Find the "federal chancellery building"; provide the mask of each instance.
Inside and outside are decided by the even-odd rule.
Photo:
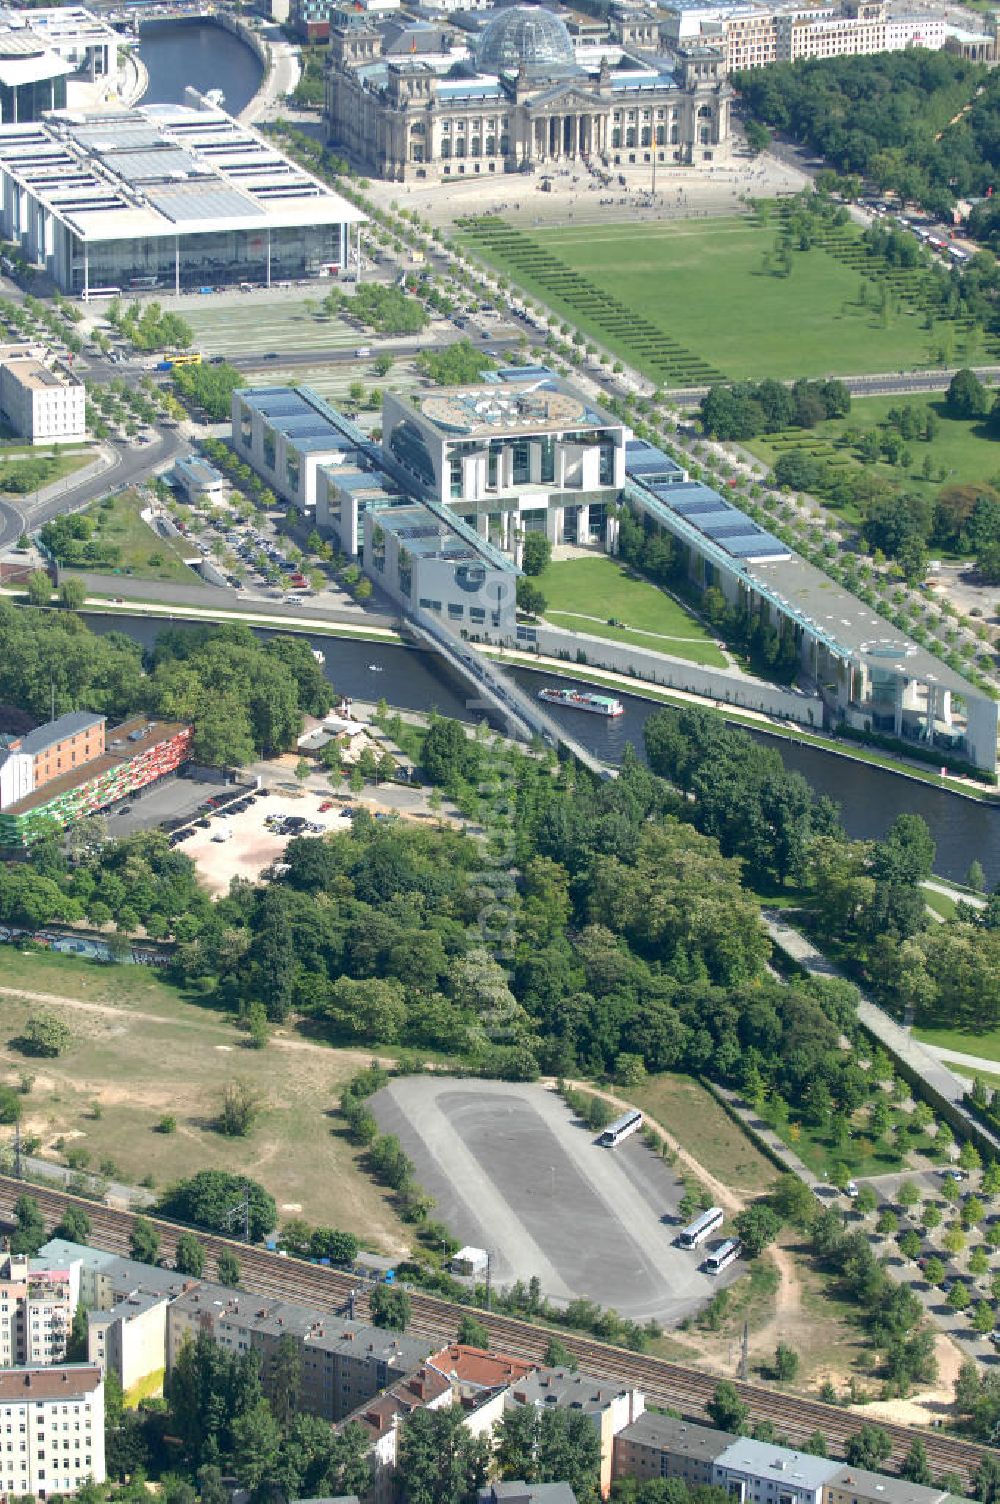
[[[712,162],[728,145],[730,90],[721,51],[700,44],[658,54],[656,41],[624,26],[603,44],[575,43],[564,18],[542,5],[516,5],[490,13],[481,30],[469,36],[454,33],[429,47],[415,33],[411,51],[387,51],[387,28],[368,12],[344,9],[331,14],[325,114],[331,145],[367,173],[393,180],[442,179],[528,171],[590,159],[611,166]]]

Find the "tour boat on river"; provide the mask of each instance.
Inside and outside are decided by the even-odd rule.
[[[547,703],[563,707],[581,710],[607,717],[617,717],[624,714],[624,705],[618,698],[594,693],[563,689],[544,688],[538,691],[538,698]]]

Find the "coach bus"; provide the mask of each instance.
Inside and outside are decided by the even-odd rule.
[[[703,1264],[703,1269],[707,1274],[716,1275],[721,1273],[739,1258],[742,1251],[742,1245],[739,1239],[731,1238],[722,1243],[719,1247],[708,1254]]]
[[[600,1135],[598,1142],[601,1146],[614,1148],[624,1139],[639,1129],[643,1122],[643,1114],[637,1110],[630,1110],[611,1123]]]
[[[121,290],[118,286],[98,287],[91,286],[81,291],[79,295],[80,300],[85,302],[99,300],[117,298],[121,296]]]
[[[678,1245],[684,1248],[697,1248],[722,1226],[724,1219],[724,1211],[718,1207],[711,1207],[680,1232],[677,1238]]]

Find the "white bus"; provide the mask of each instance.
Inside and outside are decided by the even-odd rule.
[[[739,1239],[731,1238],[722,1243],[718,1248],[708,1254],[702,1266],[705,1273],[717,1275],[727,1268],[739,1258],[742,1251],[742,1245]]]
[[[621,1141],[640,1128],[643,1122],[643,1114],[637,1110],[631,1110],[613,1121],[600,1135],[598,1142],[602,1147],[616,1147]]]
[[[711,1207],[680,1232],[677,1238],[678,1245],[684,1248],[697,1248],[722,1226],[725,1214],[720,1207]]]
[[[91,287],[81,291],[79,295],[80,300],[85,302],[104,299],[113,299],[121,296],[121,289],[115,286],[103,287]]]

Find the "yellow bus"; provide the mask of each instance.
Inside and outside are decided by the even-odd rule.
[[[197,351],[166,355],[163,361],[171,367],[177,367],[189,365],[199,365],[203,363],[203,354]]]

